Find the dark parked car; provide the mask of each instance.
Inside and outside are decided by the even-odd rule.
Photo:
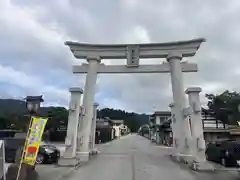
[[[207,145],[206,152],[206,156],[207,160],[213,161],[229,167],[231,166],[240,167],[240,142],[233,140],[224,140],[226,141],[222,141],[212,142]]]
[[[58,160],[60,156],[60,151],[54,146],[49,144],[43,143],[40,146],[36,162],[37,164],[46,163],[56,163]],[[15,158],[17,150],[22,147],[24,146],[25,139],[19,138],[6,138],[4,139],[5,145],[5,160],[7,163],[11,163],[15,162]]]
[[[57,163],[60,156],[60,152],[54,145],[46,144],[42,144],[39,149],[38,155],[36,161],[37,164],[48,163]]]

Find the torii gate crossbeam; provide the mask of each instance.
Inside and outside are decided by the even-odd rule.
[[[162,63],[164,64],[154,65],[140,65],[136,67],[133,67],[129,68],[128,66],[124,65],[108,65],[100,64],[100,65],[97,72],[100,73],[106,74],[111,73],[115,73],[119,74],[126,73],[170,73],[170,67],[168,63]],[[182,71],[183,72],[196,72],[198,71],[198,67],[197,64],[193,63],[181,63]],[[80,73],[87,73],[88,69],[88,64],[84,63],[81,65],[74,65],[73,68],[73,73],[79,74]]]

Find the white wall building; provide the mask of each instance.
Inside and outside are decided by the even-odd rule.
[[[115,130],[115,136],[116,138],[120,138],[121,134],[120,126],[114,125],[113,127]]]

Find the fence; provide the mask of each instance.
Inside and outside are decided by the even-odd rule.
[[[113,136],[112,138],[112,131],[114,131],[114,129],[112,128],[97,128],[96,131],[95,139],[95,143],[106,142],[110,141],[115,137]],[[58,130],[53,132],[52,133],[51,131],[50,136],[48,140],[52,142],[64,142],[65,140],[66,135],[67,131],[65,130]]]
[[[21,132],[20,130],[16,130],[6,129],[1,129],[0,132],[0,138],[13,137],[16,135],[14,134]]]

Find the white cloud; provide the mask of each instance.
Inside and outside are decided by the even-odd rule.
[[[20,31],[23,33],[28,33],[29,36],[32,36],[43,43],[45,43],[53,45],[52,43],[56,42],[62,44],[65,38],[61,37],[56,31],[53,31],[49,28],[45,27],[39,23],[38,22],[36,17],[39,10],[41,10],[42,9],[38,9],[34,11],[34,9],[27,8],[21,8],[15,5],[8,0],[6,1],[1,1],[0,7],[1,23],[5,23],[5,27],[15,28],[16,31]]]
[[[62,89],[55,86],[45,84],[43,80],[38,77],[34,77],[34,75],[26,74],[22,72],[17,71],[10,67],[5,67],[0,65],[0,83],[7,83],[19,86],[20,87],[26,89],[26,94],[24,94],[24,96],[31,95],[41,95],[39,94],[47,95],[47,99],[46,100],[54,101],[60,103],[60,104],[64,102],[65,103],[67,102],[69,98],[69,94],[67,89]]]
[[[146,29],[143,27],[138,25],[136,26],[132,29],[129,31],[125,32],[124,37],[120,36],[122,43],[128,43],[132,44],[137,43],[149,43],[150,41],[150,39],[147,29]]]
[[[223,83],[204,83],[206,84],[201,84],[201,87],[204,92],[214,93],[220,90],[224,90],[224,88],[225,88]]]
[[[72,84],[83,87],[84,76],[74,77],[71,72],[71,64],[84,62],[84,60],[75,60],[68,48],[63,44],[67,39],[87,43],[141,43],[174,41],[191,39],[197,37],[204,37],[208,40],[200,48],[195,57],[186,59],[190,62],[195,62],[199,64],[199,73],[184,74],[185,88],[192,86],[202,86],[201,100],[205,103],[204,93],[218,93],[226,89],[232,89],[240,91],[240,85],[236,83],[239,78],[239,51],[240,41],[239,28],[240,4],[238,0],[227,1],[223,0],[216,0],[203,2],[198,0],[188,0],[184,3],[177,0],[147,1],[142,0],[112,1],[105,0],[97,2],[78,0],[69,0],[37,1],[26,0],[18,1],[5,0],[0,2],[0,83],[10,84],[9,88],[13,88],[12,85],[21,87],[25,93],[21,92],[23,97],[29,93],[43,93],[47,100],[46,104],[61,104],[68,105],[68,89]],[[98,82],[98,93],[95,98],[104,106],[122,108],[139,112],[149,112],[153,110],[153,105],[160,109],[168,109],[168,105],[172,100],[170,75],[158,74],[134,75],[100,75]],[[0,97],[17,96],[16,89],[12,89],[7,92],[0,91]],[[141,64],[157,64],[166,60],[150,59],[148,60],[140,60]],[[102,61],[108,64],[124,64],[125,60],[114,60],[112,61]]]

